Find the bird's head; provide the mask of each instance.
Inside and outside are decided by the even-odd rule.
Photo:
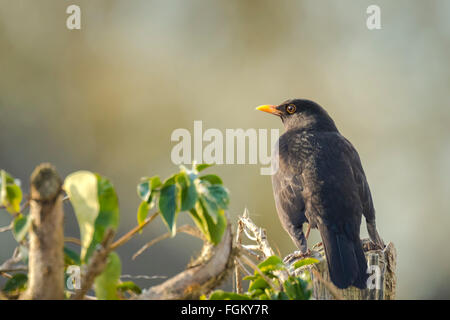
[[[307,129],[327,131],[338,131],[333,121],[324,108],[312,101],[304,99],[289,99],[279,105],[262,105],[256,108],[258,110],[270,113],[280,117],[286,129],[286,130],[297,129]]]

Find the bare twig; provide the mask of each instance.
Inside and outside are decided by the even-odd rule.
[[[308,224],[307,229],[305,233],[305,238],[308,239],[309,237],[309,235],[311,230],[311,226],[312,225]]]
[[[264,254],[259,254],[256,252],[252,250],[247,249],[247,247],[243,245],[238,245],[237,243],[236,247],[242,251],[242,252],[254,257],[255,258],[260,261],[264,261],[265,259],[265,258]],[[258,251],[260,251],[259,248]]]
[[[0,268],[0,273],[4,273],[17,272],[24,272],[28,271],[28,269],[25,265],[21,265],[14,268],[6,269]]]
[[[10,274],[6,272],[0,272],[0,276],[5,277],[3,278],[11,279],[13,276]]]
[[[129,241],[132,237],[140,231],[148,224],[156,218],[159,213],[160,212],[157,212],[152,215],[144,220],[143,223],[135,227],[116,241],[111,245],[111,250],[113,250]]]
[[[250,238],[257,242],[258,248],[264,255],[266,259],[267,258],[275,254],[269,243],[267,239],[266,231],[261,228],[256,226],[253,221],[249,218],[248,214],[240,217],[240,221],[242,221],[244,227],[244,231],[246,234],[251,233]]]
[[[243,216],[238,219],[242,223],[244,232],[250,239],[254,239],[257,245],[243,246],[240,249],[242,253],[256,256],[258,259],[262,260],[266,259],[271,256],[275,255],[273,250],[270,245],[267,239],[266,231],[264,229],[257,226],[255,224],[250,218],[247,210],[245,210]],[[288,279],[289,275],[286,270],[278,270],[273,273],[283,282]],[[262,253],[262,255],[258,255],[254,251],[256,250]]]
[[[23,212],[30,204],[30,199],[27,199],[22,205],[20,209],[20,212],[18,213],[23,213]]]
[[[1,227],[0,229],[0,233],[12,230],[14,224],[13,220],[8,226]]]
[[[80,246],[81,246],[81,242],[80,239],[72,237],[65,237],[64,240],[64,242],[68,242],[76,244]]]
[[[92,286],[96,277],[101,274],[106,266],[108,256],[111,251],[111,243],[113,239],[114,235],[114,231],[112,229],[108,229],[105,234],[102,244],[94,252],[89,260],[89,263],[86,271],[82,273],[81,282],[81,288],[75,291],[74,295],[70,298],[73,300],[79,300],[83,299],[88,291]]]
[[[14,266],[19,263],[22,259],[21,253],[19,247],[16,247],[11,258],[6,261],[1,265],[0,266],[0,273],[4,274],[8,272],[28,271],[27,270],[29,269],[25,266],[19,265],[21,266]]]
[[[168,276],[163,276],[157,275],[153,276],[141,275],[133,275],[123,274],[125,275],[121,275],[120,278],[140,279],[150,280],[161,279],[166,279],[167,277]]]
[[[235,258],[235,282],[236,292],[240,295],[243,291],[242,286],[242,282],[241,278],[240,271],[237,260]],[[236,238],[236,245],[241,245],[242,243],[242,239],[243,225],[241,221],[239,219],[238,224]]]
[[[252,274],[244,265],[240,259],[238,258],[235,259],[237,265],[246,275],[251,276]]]
[[[260,246],[258,245],[241,245],[242,248],[249,251],[260,250]]]
[[[0,274],[9,278],[9,275],[6,273],[9,272],[11,270],[13,270],[15,265],[20,262],[22,258],[21,256],[19,247],[16,247],[14,250],[12,257],[7,260],[1,265],[0,266]]]
[[[171,237],[171,232],[168,232],[154,239],[147,243],[142,247],[132,256],[132,260],[134,260],[146,250],[157,243],[163,240]],[[204,237],[198,229],[190,225],[184,225],[182,226],[177,228],[177,232],[183,232],[201,239],[204,240]]]

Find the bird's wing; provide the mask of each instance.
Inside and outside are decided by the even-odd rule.
[[[375,221],[375,211],[370,190],[361,162],[360,158],[358,153],[352,144],[346,138],[342,137],[345,145],[346,152],[351,164],[351,168],[353,172],[355,182],[356,182],[364,216],[368,222]]]
[[[303,202],[302,193],[303,187],[301,177],[301,170],[298,163],[293,164],[292,161],[299,162],[299,159],[293,159],[289,148],[292,148],[292,144],[284,143],[284,141],[280,139],[279,150],[276,156],[279,154],[279,169],[272,177],[272,181],[276,206],[280,219],[285,227],[291,227],[285,224],[289,224],[294,227],[299,228],[306,222],[304,200]]]
[[[279,175],[275,175],[273,179],[273,185],[274,189],[276,206],[279,211],[289,218],[290,223],[291,223],[295,226],[300,227],[306,220],[304,213],[305,209],[303,199],[301,194],[302,190],[301,180],[296,176]]]

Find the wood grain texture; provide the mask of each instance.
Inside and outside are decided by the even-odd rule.
[[[53,166],[49,164],[45,163],[38,166],[31,175],[31,189],[30,214],[32,221],[29,233],[29,240],[30,244],[29,253],[29,261],[28,288],[20,299],[49,300],[64,299],[64,260],[63,249],[64,245],[63,224],[63,217],[64,217],[61,191],[62,183],[61,179]]]
[[[395,247],[392,242],[388,243],[383,250],[377,249],[373,247],[369,239],[362,239],[365,256],[369,266],[372,266],[372,271],[379,270],[379,286],[372,289],[359,289],[354,287],[350,287],[342,290],[337,288],[331,283],[324,251],[322,244],[317,244],[312,248],[311,256],[321,261],[312,267],[318,272],[319,276],[315,276],[313,271],[311,275],[313,286],[313,298],[320,300],[332,300],[336,299],[336,293],[341,298],[348,300],[390,300],[395,299],[396,291],[396,263],[397,255]],[[311,270],[311,266],[306,266],[296,270],[295,273],[298,274],[306,268]],[[374,272],[372,272],[373,278],[371,282],[375,285],[376,278]],[[294,264],[296,260],[293,260],[290,265]],[[330,290],[329,286],[333,286],[332,290]]]

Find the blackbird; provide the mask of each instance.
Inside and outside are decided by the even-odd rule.
[[[278,170],[272,176],[272,182],[276,208],[282,225],[298,248],[294,255],[299,258],[308,254],[307,237],[310,228],[317,228],[321,235],[331,280],[338,288],[346,288],[352,285],[361,289],[366,288],[367,275],[367,265],[360,237],[360,229],[362,214],[366,220],[367,228],[371,241],[381,249],[384,245],[377,231],[375,220],[375,212],[370,191],[358,153],[350,142],[340,134],[333,120],[325,110],[315,102],[304,99],[288,100],[277,106],[273,105],[261,105],[256,109],[280,116],[286,130],[278,140],[279,149],[273,153],[274,161],[278,161]],[[307,222],[309,226],[306,237],[302,225]]]

